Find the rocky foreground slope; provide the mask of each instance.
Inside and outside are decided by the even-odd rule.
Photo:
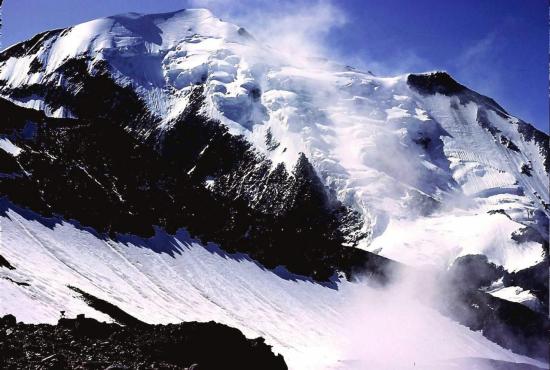
[[[281,355],[275,356],[261,338],[247,339],[237,330],[214,322],[202,323],[193,322],[168,325],[147,325],[143,323],[139,325],[125,326],[103,323],[80,315],[75,319],[61,318],[57,325],[17,323],[15,316],[5,316],[0,319],[0,368],[5,369],[107,369],[111,370],[138,369],[173,369],[212,370],[225,368],[246,369],[266,369],[280,370],[288,369]]]

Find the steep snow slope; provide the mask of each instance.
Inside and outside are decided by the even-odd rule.
[[[100,19],[35,37],[23,48],[17,45],[7,50],[0,66],[1,95],[21,105],[38,109],[55,116],[74,117],[69,107],[50,107],[46,98],[33,92],[32,86],[45,85],[77,90],[79,86],[71,86],[58,68],[70,58],[87,56],[90,72],[99,60],[106,60],[117,83],[133,87],[160,121],[156,124],[163,130],[170,130],[176,117],[186,108],[193,84],[204,84],[206,100],[201,112],[222,121],[235,134],[242,134],[276,164],[283,161],[290,169],[303,151],[327,186],[340,199],[363,214],[366,236],[360,243],[361,247],[409,264],[446,268],[458,256],[470,253],[484,253],[494,262],[511,271],[532,266],[542,260],[544,247],[533,239],[519,244],[510,234],[525,226],[534,227],[547,239],[548,207],[547,136],[507,113],[494,102],[463,87],[443,73],[382,78],[323,60],[290,56],[259,43],[242,28],[219,20],[206,10],[186,10],[177,12],[153,15],[128,14]],[[488,235],[487,227],[500,235]],[[145,130],[141,135],[148,136],[153,131]]]
[[[2,290],[0,314],[13,313],[23,322],[56,322],[62,309],[69,315],[82,313],[105,321],[109,318],[87,306],[70,285],[114,304],[143,321],[154,323],[178,322],[183,320],[216,321],[238,328],[250,337],[263,336],[276,352],[282,353],[291,369],[363,369],[367,364],[378,369],[455,369],[454,361],[463,358],[482,358],[536,365],[543,368],[545,364],[512,353],[487,340],[478,332],[473,332],[442,316],[416,297],[418,287],[406,285],[384,290],[362,283],[338,282],[333,286],[323,286],[297,276],[266,270],[243,255],[227,255],[214,245],[204,248],[182,231],[173,236],[160,231],[150,240],[122,235],[117,239],[99,238],[93,232],[57,219],[44,219],[30,212],[17,209],[2,201],[0,253],[15,269],[0,268],[0,286]],[[425,299],[430,293],[425,283],[422,288]]]

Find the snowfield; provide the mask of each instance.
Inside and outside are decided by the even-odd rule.
[[[80,313],[106,321],[111,318],[91,308],[68,286],[73,286],[116,305],[137,318],[149,323],[164,323],[186,321],[217,321],[240,329],[249,337],[263,336],[275,351],[282,354],[291,369],[361,369],[368,363],[378,369],[411,369],[415,368],[453,369],[454,360],[462,358],[482,358],[544,366],[541,362],[514,354],[489,341],[477,332],[473,332],[443,316],[414,298],[410,284],[398,284],[387,289],[376,288],[367,282],[355,283],[341,281],[332,286],[324,286],[280,270],[276,273],[265,269],[243,255],[227,255],[215,245],[201,246],[182,231],[173,237],[159,230],[151,240],[122,235],[116,240],[99,238],[94,232],[60,220],[41,218],[30,212],[15,208],[2,200],[0,253],[16,270],[0,269],[0,287],[2,291],[0,314],[15,313],[19,321],[56,323],[62,309],[68,317]]]
[[[447,269],[457,257],[472,254],[479,254],[486,255],[489,261],[511,272],[521,270],[543,261],[542,247],[540,243],[532,242],[516,243],[510,237],[521,225],[502,214],[488,214],[481,209],[475,213],[463,211],[450,214],[439,214],[414,220],[402,219],[391,220],[385,232],[368,246],[367,250],[375,252],[382,251],[386,257],[404,262],[408,265]]]

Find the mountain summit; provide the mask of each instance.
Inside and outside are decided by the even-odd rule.
[[[495,321],[514,309],[537,318],[547,309],[548,220],[550,215],[548,135],[509,113],[491,99],[466,88],[443,71],[382,78],[322,59],[297,57],[261,43],[241,27],[222,21],[205,9],[188,9],[169,13],[145,15],[132,13],[94,20],[68,28],[44,32],[0,52],[0,105],[8,118],[0,128],[0,193],[4,195],[3,216],[9,238],[4,238],[0,254],[17,269],[6,271],[7,280],[49,283],[48,274],[29,267],[45,258],[63,271],[51,291],[20,292],[20,286],[9,285],[21,302],[36,300],[43,309],[29,320],[49,320],[63,302],[74,301],[74,293],[65,286],[78,274],[84,287],[108,300],[117,300],[137,317],[145,315],[140,302],[158,299],[162,312],[152,320],[169,321],[181,317],[168,307],[179,294],[163,280],[175,281],[177,289],[190,289],[223,321],[258,333],[268,328],[251,327],[222,308],[233,304],[228,297],[193,279],[217,267],[237,269],[228,278],[238,280],[260,264],[276,274],[275,280],[263,270],[254,276],[265,286],[304,305],[308,281],[321,291],[318,304],[329,308],[330,287],[345,290],[351,283],[343,281],[367,272],[386,282],[394,264],[446,274],[460,274],[457,280],[478,292],[468,298]],[[490,340],[517,351],[521,341],[530,339],[523,354],[540,355],[534,325],[509,343],[488,334]],[[139,271],[135,278],[148,288],[133,286],[127,296],[122,279]],[[283,340],[280,332],[271,339],[298,359],[300,351]],[[197,267],[176,265],[165,256],[197,258]],[[485,317],[467,325],[486,334],[489,320]],[[243,299],[257,300],[262,295],[248,285]],[[93,267],[106,263],[105,277],[95,275]],[[297,282],[299,293],[285,293],[291,281]],[[154,267],[148,258],[159,259],[170,269]],[[255,303],[266,315],[276,315],[259,301]],[[473,268],[487,272],[483,277],[472,277]],[[501,313],[488,313],[499,304],[506,308]],[[202,242],[212,254],[196,248]],[[315,312],[329,323],[325,312]],[[227,278],[216,271],[218,282]],[[15,247],[24,244],[25,254]]]

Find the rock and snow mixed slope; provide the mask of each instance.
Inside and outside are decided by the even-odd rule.
[[[412,369],[413,363],[425,369],[455,369],[457,360],[467,358],[483,358],[544,367],[544,363],[514,354],[438,313],[415,298],[414,290],[399,288],[387,291],[364,283],[339,282],[331,286],[324,286],[280,270],[275,272],[267,270],[245,256],[227,254],[213,244],[205,248],[182,231],[173,236],[158,230],[153,238],[147,239],[126,235],[116,240],[98,237],[95,233],[59,219],[45,219],[2,202],[2,254],[14,269],[2,269],[0,313],[16,311],[18,319],[27,322],[56,322],[62,309],[71,317],[78,312],[108,322],[111,318],[89,307],[70,286],[112,303],[139,319],[151,323],[165,323],[187,321],[214,321],[238,328],[249,337],[263,336],[275,352],[282,353],[290,369],[361,369],[376,364],[378,369]],[[425,284],[420,290],[426,295],[431,294]]]
[[[548,215],[548,171],[547,136],[507,113],[494,102],[459,85],[444,73],[381,78],[319,59],[305,60],[288,56],[260,44],[242,28],[219,20],[206,10],[186,10],[181,12],[153,15],[128,14],[95,20],[63,30],[53,31],[36,37],[23,46],[17,45],[4,52],[0,74],[3,96],[21,105],[42,110],[53,116],[72,117],[75,113],[61,103],[52,108],[46,97],[20,91],[29,86],[66,84],[58,67],[72,58],[88,56],[88,69],[99,61],[107,61],[117,83],[134,87],[152,113],[162,118],[157,125],[169,130],[172,120],[186,108],[191,88],[197,84],[204,84],[206,101],[202,109],[210,116],[220,120],[234,133],[243,134],[275,163],[284,162],[291,168],[302,151],[309,158],[327,186],[335,192],[339,199],[361,211],[371,234],[360,245],[407,263],[446,266],[457,256],[473,252],[490,255],[492,261],[512,270],[521,269],[542,261],[541,244],[518,244],[505,236],[525,225],[534,226],[545,235]],[[438,247],[430,250],[430,242],[440,231],[448,237],[438,237]],[[485,221],[487,212],[503,210]],[[486,234],[499,234],[496,239]]]
[[[410,265],[446,270],[460,255],[485,254],[489,263],[504,269],[485,288],[493,295],[539,308],[546,304],[548,272],[544,267],[548,250],[548,136],[508,113],[495,102],[464,87],[442,72],[382,78],[320,59],[291,56],[259,43],[245,29],[219,20],[206,10],[188,10],[154,15],[127,14],[95,20],[65,29],[49,31],[0,53],[0,96],[22,107],[32,108],[58,120],[46,120],[26,111],[17,111],[20,120],[2,129],[2,192],[13,200],[18,189],[32,189],[38,201],[26,203],[20,197],[14,200],[39,212],[56,213],[111,232],[131,230],[132,216],[140,215],[139,230],[145,220],[172,229],[184,226],[207,240],[228,241],[231,248],[249,253],[268,266],[304,259],[290,269],[324,279],[343,266],[337,257],[357,247]],[[124,159],[106,166],[89,160],[99,154],[120,155],[104,137],[123,138],[128,149],[137,145],[116,131],[96,136],[81,149],[77,144],[80,134],[97,131],[97,118],[119,126],[135,140],[152,145],[171,166],[180,166],[192,180],[185,182],[183,200],[196,193],[199,200],[214,194],[208,205],[223,204],[228,220],[216,220],[209,231],[187,219],[185,223],[166,222],[169,217],[187,211],[194,216],[199,211],[169,192],[183,186],[169,177],[155,184],[134,163],[127,168],[146,180],[133,182],[131,173],[120,173]],[[110,209],[123,209],[117,229],[88,215],[101,212],[91,199],[76,198],[80,213],[62,195],[71,189],[65,178],[84,193],[96,184],[93,194],[103,194]],[[331,240],[330,252],[319,251],[316,232]],[[266,232],[275,233],[266,225],[275,224],[281,233],[271,241],[262,239]],[[2,240],[2,254],[13,258],[13,244]],[[298,220],[299,230],[289,238],[282,235]],[[273,246],[285,245],[286,260],[273,252]],[[303,253],[286,246],[297,240],[303,241]],[[251,228],[241,224],[244,216],[259,223]],[[203,117],[221,122],[223,129],[213,128]],[[173,201],[177,207],[164,214],[165,203]],[[145,303],[124,306],[131,312]],[[145,172],[157,165],[144,161]],[[46,122],[38,129],[28,122]],[[190,121],[194,121],[199,130],[188,129]],[[147,270],[157,267],[140,261]],[[204,211],[197,224],[209,217]],[[223,301],[220,309],[235,303]],[[44,296],[40,301],[51,302],[53,298]],[[308,212],[296,212],[313,204]]]

